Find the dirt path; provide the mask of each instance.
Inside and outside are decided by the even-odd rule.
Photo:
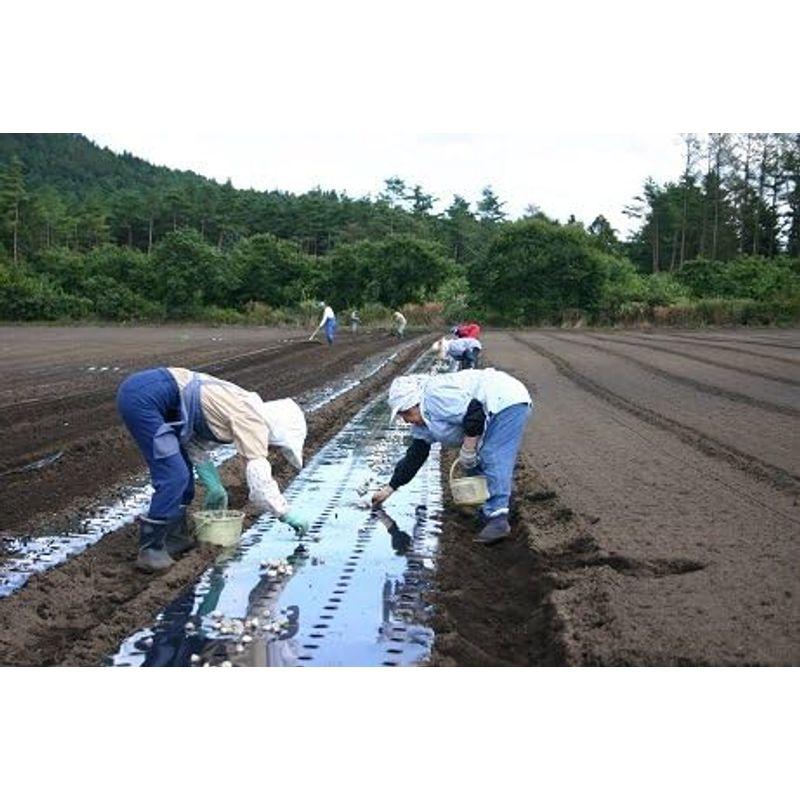
[[[97,664],[126,633],[147,623],[155,612],[196,578],[217,554],[211,547],[189,553],[165,576],[146,576],[134,571],[132,558],[136,545],[135,526],[126,526],[57,568],[35,576],[17,593],[0,601],[0,665]],[[82,481],[91,478],[94,495],[142,468],[138,455],[116,423],[111,386],[93,414],[104,419],[97,421],[77,407],[69,416],[84,433],[64,443],[75,461],[67,461],[79,470],[71,482],[68,472],[51,468],[65,463],[66,456],[40,474],[23,472],[22,477],[32,477],[35,486],[46,486],[46,497],[37,508],[47,511],[36,518],[16,511],[10,502],[2,507],[3,519],[14,514],[31,527],[44,517],[62,523],[80,509],[81,502],[69,502],[69,496]],[[369,355],[397,350],[396,342],[379,335],[365,335],[354,342],[343,336],[334,349],[303,342],[284,342],[251,358],[234,359],[213,371],[270,397],[290,395],[326,384],[332,377],[342,375]],[[415,345],[371,379],[314,414],[309,420],[308,455],[316,451],[363,403],[420,352],[425,344]],[[230,490],[232,504],[242,507],[247,503],[240,459],[234,458],[220,469]],[[291,477],[291,470],[278,459],[275,474],[283,484]],[[95,469],[83,446],[84,437],[93,440],[93,456],[99,463]],[[0,497],[16,497],[27,484],[17,479],[15,491]],[[105,439],[96,432],[104,426],[114,428]],[[51,415],[44,415],[44,425]]]
[[[526,437],[525,453],[517,481],[517,539],[499,553],[465,553],[460,572],[443,582],[442,627],[451,637],[438,642],[441,663],[527,663],[614,664],[797,664],[800,660],[798,461],[798,419],[758,403],[771,397],[792,410],[800,398],[785,393],[788,386],[747,374],[733,365],[725,375],[718,366],[702,373],[694,362],[654,350],[644,360],[625,334],[615,334],[613,345],[590,334],[531,333],[486,335],[486,356],[534,388],[538,414]],[[452,524],[443,544],[465,550],[462,537],[454,546]],[[780,342],[784,353],[798,342],[797,334]],[[519,635],[510,643],[505,621],[510,619]],[[799,380],[800,371],[787,368],[782,377]],[[725,341],[738,348],[737,337],[726,334]]]

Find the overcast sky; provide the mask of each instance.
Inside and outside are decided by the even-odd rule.
[[[380,192],[385,178],[398,174],[409,185],[418,184],[440,199],[435,210],[443,210],[456,192],[475,203],[483,186],[490,184],[511,216],[518,216],[528,204],[535,204],[548,214],[564,221],[571,213],[588,224],[602,212],[622,234],[630,228],[621,208],[640,190],[647,175],[661,181],[678,178],[682,168],[678,134],[452,134],[388,135],[352,133],[246,135],[214,133],[86,133],[92,140],[117,152],[126,150],[153,163],[180,169],[188,169],[222,182],[230,178],[236,188],[279,189],[300,193],[317,186],[347,192],[352,198]]]

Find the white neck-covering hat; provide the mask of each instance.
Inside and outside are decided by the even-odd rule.
[[[412,374],[397,377],[393,380],[389,390],[388,400],[390,407],[390,419],[394,418],[398,412],[408,410],[421,402],[423,389],[430,376],[425,374]]]
[[[303,448],[307,433],[307,426],[305,416],[302,410],[294,400],[287,398],[262,403],[259,410],[269,430],[269,444],[280,447],[287,460],[297,469],[302,468],[303,460]]]

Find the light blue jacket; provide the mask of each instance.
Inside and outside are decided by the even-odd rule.
[[[438,442],[447,447],[460,447],[464,439],[463,418],[471,401],[475,399],[481,403],[488,420],[507,407],[522,403],[530,405],[532,401],[528,391],[522,383],[507,373],[489,368],[481,370],[468,370],[431,376],[423,388],[420,409],[425,425],[412,425],[411,436],[431,443]]]
[[[466,337],[464,338],[454,339],[449,341],[447,345],[447,354],[454,358],[460,358],[468,350],[474,350],[472,349],[482,350],[482,346],[479,340],[474,338]]]

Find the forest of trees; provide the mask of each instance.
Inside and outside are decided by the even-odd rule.
[[[627,253],[640,267],[656,272],[678,270],[685,262],[700,258],[724,262],[748,255],[770,258],[782,253],[795,257],[800,256],[800,134],[751,133],[741,134],[714,133],[703,136],[688,134],[683,136],[684,169],[677,181],[660,186],[648,179],[641,194],[624,210],[628,216],[641,222],[641,226],[627,246]]]
[[[448,319],[471,314],[502,323],[556,322],[582,314],[592,321],[637,320],[659,307],[681,307],[711,300],[740,303],[731,321],[794,320],[797,314],[800,270],[800,134],[684,134],[684,170],[675,182],[659,185],[650,179],[624,212],[639,226],[625,242],[602,215],[586,227],[573,217],[562,223],[531,206],[519,220],[509,220],[501,200],[488,185],[475,205],[456,195],[442,213],[434,213],[437,198],[397,177],[388,178],[379,196],[358,198],[320,189],[300,195],[276,191],[238,190],[192,173],[156,167],[127,153],[118,155],[76,134],[0,134],[0,319],[199,319],[272,322],[291,319],[291,309],[311,308],[311,300],[323,298],[339,308],[381,309],[436,303]],[[705,310],[698,319],[724,322]]]

